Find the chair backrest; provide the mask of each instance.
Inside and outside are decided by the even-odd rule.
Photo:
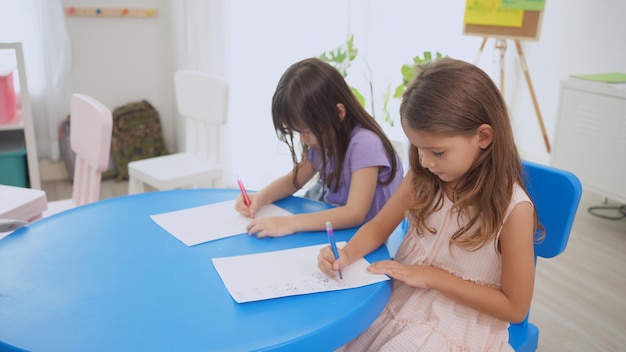
[[[567,244],[576,213],[582,194],[582,188],[580,180],[571,172],[527,161],[522,161],[525,173],[525,184],[537,210],[539,221],[545,231],[545,239],[541,242],[535,244],[535,255],[540,257],[551,258],[563,252]]]
[[[186,130],[185,152],[197,155],[203,159],[218,160],[219,154],[219,126],[227,123],[228,111],[228,85],[225,80],[203,72],[188,70],[180,70],[175,73],[175,92],[177,107],[180,114],[185,117]]]
[[[73,193],[72,198],[74,205],[78,206],[93,202],[99,199],[102,172],[108,169],[110,154],[112,130],[112,112],[98,101],[90,96],[79,94],[73,94],[71,98],[71,106],[70,142],[71,148],[76,154],[76,163],[74,173]]]
[[[535,243],[535,262],[537,257],[551,258],[563,252],[566,247],[582,194],[582,186],[580,180],[571,172],[523,160],[524,182],[538,214],[538,219],[545,232],[545,238],[540,242]],[[528,314],[524,321],[517,324],[510,324],[523,328],[528,326]]]

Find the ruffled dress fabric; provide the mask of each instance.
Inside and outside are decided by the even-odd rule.
[[[435,290],[411,287],[395,279],[391,297],[385,309],[370,327],[355,339],[339,350],[342,351],[431,351],[435,352],[448,351],[514,351],[508,343],[508,323],[458,303]],[[428,265],[440,268],[466,280],[498,288],[501,284],[501,257],[493,243],[489,243],[476,251],[470,252],[455,246],[449,247],[449,239],[459,228],[457,213],[453,208],[451,200],[445,199],[442,210],[429,217],[427,225],[438,229],[438,235],[426,234],[420,238],[417,234],[415,228],[411,228],[400,245],[395,260],[404,263]],[[506,214],[507,217],[517,203],[531,201],[521,188],[515,187],[513,197]]]

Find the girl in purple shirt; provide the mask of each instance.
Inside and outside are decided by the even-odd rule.
[[[272,100],[273,123],[278,136],[290,149],[294,166],[288,173],[272,182],[258,192],[249,195],[250,205],[246,206],[241,196],[237,199],[236,210],[252,219],[247,228],[249,234],[261,237],[279,237],[298,232],[325,230],[325,221],[331,221],[334,227],[339,229],[357,226],[372,218],[380,210],[402,181],[403,171],[401,162],[390,141],[374,118],[361,106],[339,71],[329,64],[317,58],[310,58],[297,62],[288,68],[279,81]],[[330,209],[312,213],[254,219],[254,214],[260,207],[292,195],[315,177],[319,178],[316,198],[336,206]]]

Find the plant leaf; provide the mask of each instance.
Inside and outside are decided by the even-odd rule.
[[[354,46],[354,36],[351,34],[345,43],[340,45],[335,49],[330,51],[326,51],[320,54],[319,58],[328,63],[334,66],[341,73],[344,78],[348,76],[348,70],[350,66],[352,61],[357,57],[358,51]]]
[[[351,86],[350,87],[350,88],[353,93],[361,105],[361,106],[365,106],[365,99],[363,95],[359,92],[359,90]]]

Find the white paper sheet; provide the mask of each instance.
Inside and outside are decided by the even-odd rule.
[[[343,279],[329,278],[318,269],[317,260],[320,249],[328,244],[317,245],[264,253],[217,258],[212,259],[214,265],[229,292],[235,301],[239,303],[289,296],[354,288],[368,285],[390,279],[385,275],[373,274],[365,270],[370,264],[363,258],[342,270]],[[341,248],[347,243],[338,241],[337,246]]]
[[[247,232],[245,228],[251,219],[239,214],[235,209],[235,204],[236,200],[232,200],[191,208],[184,209],[166,213],[152,215],[151,219],[171,234],[188,246],[192,246],[197,244],[245,233]],[[271,204],[262,207],[255,215],[255,218],[261,218],[273,216],[281,216],[292,215],[292,213],[275,205]]]

